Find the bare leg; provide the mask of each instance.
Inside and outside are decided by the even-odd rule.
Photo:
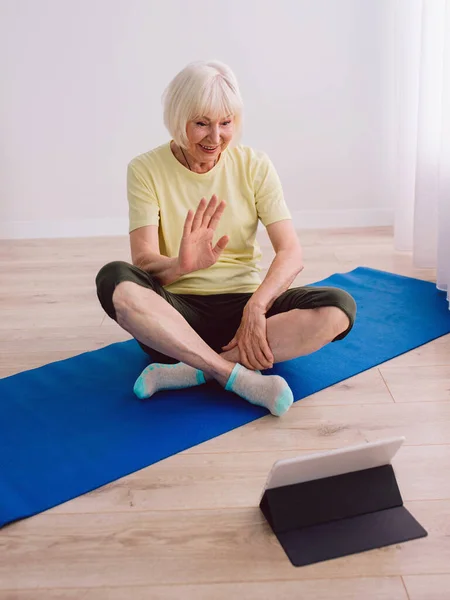
[[[235,365],[212,350],[189,325],[183,317],[169,304],[161,297],[153,291],[128,281],[124,281],[117,286],[113,295],[113,300],[119,325],[142,343],[202,371],[208,376],[217,380],[221,385],[225,386]]]
[[[268,342],[274,356],[275,363],[310,354],[316,351],[331,341],[338,335],[347,329],[349,320],[345,313],[337,307],[324,307],[315,309],[296,309],[270,317],[267,321],[267,334]],[[220,355],[224,358],[234,363],[239,362],[239,349],[236,347]]]

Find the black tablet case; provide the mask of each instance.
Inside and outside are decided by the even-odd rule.
[[[427,532],[404,507],[392,465],[388,464],[382,466],[266,490],[260,504],[261,509],[290,560],[294,566],[301,566],[427,536]]]

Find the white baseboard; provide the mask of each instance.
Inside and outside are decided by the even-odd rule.
[[[67,221],[20,221],[0,222],[0,239],[68,238],[124,235],[128,235],[128,220],[124,217],[114,219],[90,219]],[[389,209],[346,209],[342,210],[302,210],[292,211],[293,222],[297,229],[325,229],[355,227],[389,226],[393,224],[394,216],[394,211]]]

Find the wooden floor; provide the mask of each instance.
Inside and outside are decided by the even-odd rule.
[[[450,336],[446,336],[295,404],[281,420],[268,416],[35,517],[11,525],[0,530],[0,600],[43,600],[149,600],[263,600],[309,598],[316,600],[448,600],[450,596]],[[267,473],[275,459],[397,435],[406,435],[406,443],[393,461],[405,505],[429,532],[428,538],[301,568],[292,567],[256,506]],[[76,240],[0,241],[0,378],[130,337],[102,313],[95,294],[94,277],[102,264],[115,259],[129,260],[128,241],[126,237]],[[363,265],[434,281],[434,272],[414,270],[409,256],[394,253],[390,228],[301,232],[306,267],[295,283],[307,283]],[[262,235],[266,267],[272,255]]]

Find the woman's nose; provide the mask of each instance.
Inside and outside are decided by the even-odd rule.
[[[220,143],[220,132],[219,127],[211,127],[210,133],[209,136],[211,143],[215,145]]]

